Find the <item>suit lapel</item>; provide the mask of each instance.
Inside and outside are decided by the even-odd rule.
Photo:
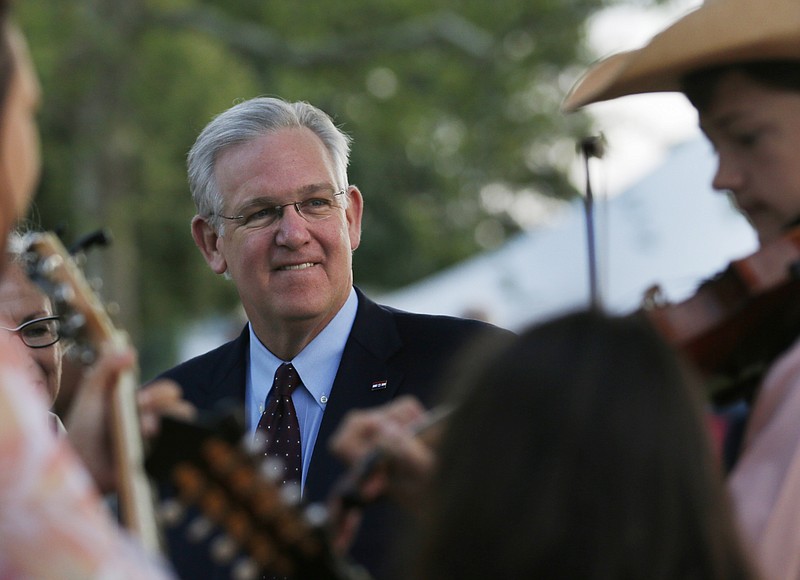
[[[390,359],[402,346],[393,315],[358,292],[359,306],[352,330],[346,344],[320,428],[309,469],[305,494],[312,501],[324,499],[331,485],[343,470],[342,465],[327,451],[328,440],[346,413],[352,409],[380,405],[392,399],[404,377],[403,370],[389,363]]]
[[[203,409],[213,409],[222,402],[232,400],[242,405],[245,399],[246,373],[249,348],[249,328],[246,324],[244,329],[236,339],[228,343],[213,367],[206,373],[197,377],[199,396],[203,397],[198,406]]]

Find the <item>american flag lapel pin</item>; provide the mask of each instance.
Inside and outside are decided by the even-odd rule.
[[[374,381],[371,386],[371,391],[375,391],[384,389],[387,387],[388,381],[386,380],[381,380],[379,381]]]

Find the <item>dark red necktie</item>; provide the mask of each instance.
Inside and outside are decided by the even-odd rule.
[[[259,421],[256,432],[266,439],[265,458],[270,459],[279,459],[271,469],[277,472],[279,480],[284,483],[291,482],[300,483],[302,470],[301,453],[301,439],[298,420],[291,395],[295,388],[302,383],[292,364],[284,363],[276,371],[273,387],[268,398],[269,402]]]

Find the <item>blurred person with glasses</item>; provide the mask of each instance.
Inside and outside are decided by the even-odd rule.
[[[21,333],[17,330],[25,321],[54,315],[46,301],[33,293],[18,265],[10,260],[8,236],[21,218],[25,217],[40,176],[41,164],[36,116],[42,92],[24,35],[12,22],[8,0],[0,0],[0,281],[3,285],[0,325],[13,331],[0,331],[0,579],[77,580],[108,578],[153,580],[171,577],[169,571],[120,530],[117,520],[104,503],[83,462],[67,438],[56,435],[46,414],[59,385],[60,341],[41,348],[29,348],[20,337],[36,345],[45,344],[34,339],[29,327]],[[96,445],[87,456],[114,462],[108,442],[110,424],[105,399],[120,373],[136,363],[133,350],[105,349],[81,383],[81,391],[93,395],[94,408],[86,407],[82,419],[86,434]],[[49,378],[37,364],[35,356],[52,356]]]
[[[50,298],[27,275],[21,260],[21,253],[25,242],[23,234],[15,230],[9,235],[6,248],[7,265],[0,281],[0,331],[25,346],[20,351],[35,385],[45,398],[51,409],[50,415],[56,432],[69,440],[87,467],[101,492],[112,492],[115,488],[115,472],[105,433],[98,433],[98,413],[107,406],[108,388],[105,381],[99,383],[88,378],[94,374],[79,361],[73,361],[69,354],[69,340],[62,340],[61,321]],[[180,392],[173,383],[161,382],[145,386],[139,393],[139,413],[144,416],[143,433],[151,436],[156,416],[167,410],[187,414],[186,405],[180,401]],[[75,385],[69,385],[71,398],[69,406],[56,413],[54,406],[58,397],[63,395],[64,373],[66,365],[75,365]]]
[[[20,337],[25,345],[31,348],[38,349],[54,345],[60,338],[60,316],[49,316],[47,317],[30,320],[15,328],[8,328],[2,327],[2,329],[16,334]]]
[[[300,426],[301,489],[305,499],[312,502],[325,499],[345,467],[328,450],[327,440],[350,409],[381,405],[405,393],[427,402],[433,400],[443,367],[463,345],[482,334],[507,332],[484,322],[451,317],[414,314],[376,304],[354,285],[352,257],[361,242],[361,224],[365,201],[359,188],[347,179],[351,138],[337,127],[328,114],[306,102],[288,102],[278,98],[258,97],[240,102],[215,117],[201,132],[188,156],[188,176],[196,212],[191,224],[192,237],[212,271],[233,281],[249,321],[238,338],[162,374],[180,384],[187,399],[200,409],[210,409],[227,398],[243,406],[247,429],[254,434],[261,415],[273,397],[273,378],[280,364],[291,362],[302,384],[290,394]],[[396,523],[387,513],[372,513],[365,520],[351,554],[379,579],[387,573],[386,553]],[[203,547],[172,545],[173,563],[183,578],[208,577]]]
[[[52,407],[59,392],[62,372],[63,344],[59,342],[60,318],[55,314],[51,300],[29,279],[20,263],[15,259],[17,254],[13,250],[7,253],[10,258],[4,274],[0,280],[0,329],[5,332],[12,333],[27,347],[23,352],[28,356],[27,364],[32,374],[36,379],[36,384],[42,391]],[[12,237],[12,243],[19,237]]]

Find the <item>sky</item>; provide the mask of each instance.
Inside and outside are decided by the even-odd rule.
[[[606,153],[601,164],[596,164],[600,189],[609,195],[617,194],[648,173],[662,161],[672,146],[700,135],[695,110],[680,93],[661,93],[655,94],[633,95],[590,105],[586,108],[598,121],[597,125],[606,139]],[[655,34],[685,13],[701,4],[701,0],[672,0],[657,8],[642,8],[632,1],[604,10],[594,17],[589,28],[589,42],[598,58],[617,52],[641,47]]]

